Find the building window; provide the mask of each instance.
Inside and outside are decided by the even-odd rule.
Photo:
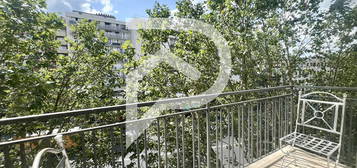
[[[111,25],[111,23],[107,22],[105,22],[105,25]]]
[[[68,56],[68,54],[66,53],[61,53],[58,55],[63,56]]]
[[[60,48],[62,50],[67,50],[67,45],[61,45]]]
[[[64,40],[64,36],[57,36],[56,39],[58,40],[62,40],[60,41]]]
[[[72,24],[76,24],[76,21],[72,20],[71,21],[70,19],[69,24],[74,25]]]

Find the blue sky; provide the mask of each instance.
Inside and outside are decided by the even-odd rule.
[[[147,17],[145,10],[150,9],[154,6],[155,1],[159,2],[159,3],[168,5],[171,10],[175,10],[176,0],[47,0],[47,7],[50,12],[66,12],[74,10],[78,10],[91,13],[95,13],[100,12],[113,15],[118,19],[124,21],[128,18],[139,17]]]
[[[176,0],[46,0],[48,9],[51,12],[62,12],[60,13],[76,10],[92,13],[96,13],[100,12],[102,13],[114,15],[118,19],[124,21],[128,18],[139,17],[147,17],[145,10],[153,8],[155,1],[159,2],[159,3],[168,5],[171,11],[175,11]],[[321,9],[327,9],[331,2],[331,0],[324,0],[321,4]],[[192,0],[195,3],[202,2],[205,0]],[[357,0],[350,0],[353,2],[353,6],[357,4]]]

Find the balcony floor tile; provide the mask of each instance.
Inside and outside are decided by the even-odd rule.
[[[290,146],[288,146],[283,148],[284,151],[291,151],[291,156],[290,156],[285,159],[285,165],[284,163],[285,166],[287,162],[291,162],[295,158],[297,158],[296,163],[289,164],[288,168],[326,168],[327,166],[327,159],[324,157],[322,157],[304,150],[298,148],[294,148]],[[277,151],[249,165],[248,168],[280,168],[283,161],[283,159],[284,153],[280,150]],[[338,163],[337,168],[347,168],[347,166]],[[330,161],[330,167],[333,168],[335,164],[335,162],[334,161]]]

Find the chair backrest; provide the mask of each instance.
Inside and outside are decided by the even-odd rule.
[[[345,93],[342,99],[333,94],[326,92],[311,92],[303,95],[300,90],[299,95],[297,109],[298,114],[297,116],[295,132],[297,132],[299,126],[306,127],[340,135],[341,136],[343,132],[344,119],[345,111],[346,99],[347,95]]]
[[[54,138],[60,148],[60,149],[49,148],[45,148],[43,149],[39,152],[36,155],[32,165],[32,168],[40,168],[40,166],[41,158],[47,153],[56,154],[62,154],[62,158],[61,159],[57,165],[56,168],[71,168],[71,167],[64,145],[63,139],[61,134],[59,134],[54,137]]]

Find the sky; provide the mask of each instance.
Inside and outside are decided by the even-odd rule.
[[[161,4],[165,4],[173,11],[176,5],[176,0],[47,0],[47,7],[50,12],[68,12],[73,10],[77,10],[92,13],[96,13],[100,12],[102,13],[114,15],[118,19],[124,21],[128,18],[141,17],[147,17],[145,10],[153,8],[156,1]]]
[[[176,0],[46,0],[47,6],[49,12],[60,12],[60,13],[72,11],[73,10],[77,10],[90,13],[102,13],[114,15],[118,20],[124,21],[130,18],[138,18],[147,17],[145,10],[153,8],[156,1],[162,4],[168,5],[171,11],[175,11]],[[320,4],[322,9],[327,9],[332,0],[322,0],[324,1]],[[194,3],[202,2],[205,0],[193,0]],[[352,4],[357,5],[357,0],[352,0]]]

